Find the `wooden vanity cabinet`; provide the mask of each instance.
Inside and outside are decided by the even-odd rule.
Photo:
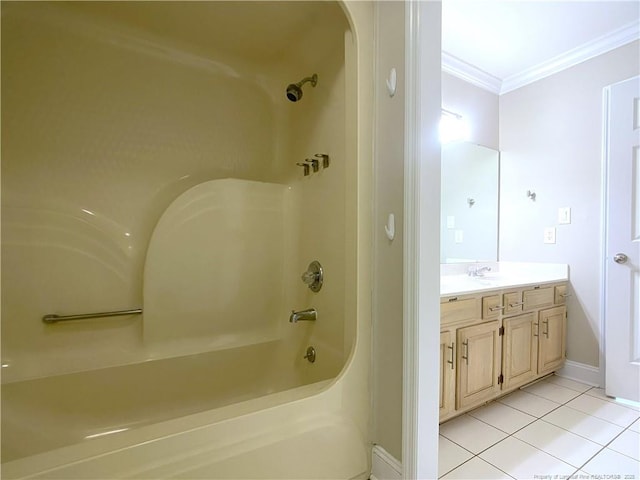
[[[455,410],[455,368],[456,364],[455,351],[455,332],[451,330],[445,330],[440,332],[440,389],[439,412],[441,418],[447,415]]]
[[[569,295],[567,291],[566,285],[560,285],[554,287],[554,304],[558,305],[563,304],[565,304],[566,299]]]
[[[446,420],[509,392],[561,367],[565,359],[566,313],[564,302],[567,295],[565,284],[489,292],[480,294],[446,298],[441,299],[440,369],[440,421]]]
[[[564,362],[566,354],[566,308],[562,306],[552,308],[540,311],[539,316],[539,335],[538,364],[538,374],[541,375],[551,372],[561,367]]]
[[[501,314],[504,307],[501,301],[501,295],[491,295],[487,296],[482,296],[482,319],[489,319],[498,318]]]
[[[534,312],[503,319],[504,329],[504,355],[503,362],[504,388],[507,389],[525,384],[535,379],[538,373],[538,318]]]
[[[456,408],[459,409],[491,399],[500,391],[501,347],[499,321],[493,321],[457,329],[457,343],[458,348],[457,359],[458,370],[457,375]]]
[[[503,293],[503,302],[504,308],[503,313],[506,315],[510,315],[518,313],[523,311],[523,307],[524,303],[522,300],[522,292],[518,291],[514,292]]]
[[[534,309],[537,309],[553,305],[554,299],[554,287],[534,287],[536,288],[524,290],[522,294],[523,298],[523,310],[526,311]]]

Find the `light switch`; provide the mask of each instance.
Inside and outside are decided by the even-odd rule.
[[[570,224],[571,222],[571,208],[569,207],[562,207],[558,209],[558,223],[561,224]]]
[[[547,244],[555,244],[556,242],[556,231],[555,227],[549,227],[544,229],[544,243]]]
[[[447,224],[447,229],[451,229],[455,228],[455,216],[447,216],[447,220],[446,226]]]
[[[459,229],[460,230],[455,230],[455,243],[463,243],[463,230]]]

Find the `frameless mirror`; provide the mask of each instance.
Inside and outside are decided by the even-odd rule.
[[[441,263],[497,261],[498,251],[499,152],[483,146],[463,142],[442,144],[441,192]]]

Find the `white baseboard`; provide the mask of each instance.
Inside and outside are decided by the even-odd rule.
[[[372,480],[402,480],[402,464],[385,450],[385,449],[378,445],[374,445],[372,452],[372,470],[370,478]]]
[[[590,385],[599,387],[602,386],[602,376],[600,368],[568,360],[566,360],[563,368],[556,372],[558,376],[574,380]]]

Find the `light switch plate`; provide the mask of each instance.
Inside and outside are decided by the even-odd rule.
[[[558,209],[558,223],[561,224],[570,224],[571,222],[571,208],[569,207],[562,207]]]
[[[455,228],[455,216],[447,216],[447,229],[451,229]]]
[[[547,244],[555,244],[556,242],[556,231],[555,227],[549,227],[544,229],[544,243]]]

